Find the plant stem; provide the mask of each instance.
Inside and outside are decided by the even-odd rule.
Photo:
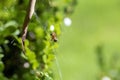
[[[24,46],[24,41],[25,41],[28,28],[28,23],[29,25],[30,19],[31,19],[34,12],[36,0],[30,0],[29,3],[29,5],[27,11],[26,16],[24,20],[22,34],[22,45],[23,51],[25,51]]]

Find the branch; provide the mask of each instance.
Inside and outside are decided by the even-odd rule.
[[[24,46],[24,41],[25,41],[28,28],[28,23],[30,22],[30,18],[31,19],[34,12],[36,0],[30,0],[29,3],[29,4],[26,16],[23,24],[22,37],[22,45],[23,51],[25,51]]]

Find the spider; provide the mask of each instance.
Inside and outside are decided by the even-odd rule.
[[[55,42],[59,41],[58,40],[55,32],[52,32],[51,35],[51,40],[53,40]]]

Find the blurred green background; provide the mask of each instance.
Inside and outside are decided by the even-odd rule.
[[[102,54],[103,52],[104,58],[105,68],[106,74],[110,74],[106,72],[108,72],[114,69],[110,67],[112,67],[111,64],[111,62],[114,55],[119,55],[120,51],[120,0],[78,0],[78,3],[75,9],[75,13],[73,14],[71,18],[72,20],[72,25],[69,27],[62,26],[62,34],[59,41],[60,45],[58,50],[57,48],[57,54],[58,62],[59,62],[63,78],[63,80],[98,80],[97,78],[101,72],[96,53],[96,50],[97,46],[102,45],[103,47]],[[119,70],[119,64],[115,63],[117,66],[117,70]],[[120,79],[112,79],[115,80],[120,80]]]

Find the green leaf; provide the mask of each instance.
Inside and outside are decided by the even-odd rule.
[[[28,60],[32,65],[32,67],[34,70],[38,68],[37,67],[39,66],[38,60],[37,62],[35,53],[28,48],[29,44],[29,41],[27,40],[25,40],[25,50],[26,52],[25,53],[28,59]]]
[[[3,61],[2,63],[0,60],[0,71],[3,71],[4,67]]]
[[[35,28],[36,37],[39,39],[44,38],[45,34],[43,29],[40,27],[36,27],[38,28]]]

